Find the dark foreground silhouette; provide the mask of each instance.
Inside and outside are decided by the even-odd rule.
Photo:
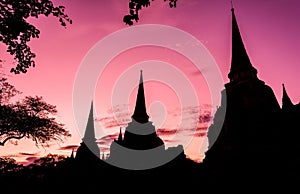
[[[274,162],[266,164],[260,159],[255,163],[238,161],[228,161],[228,163],[223,165],[223,168],[219,173],[212,169],[205,163],[197,163],[185,158],[183,153],[172,161],[162,166],[153,169],[143,170],[127,170],[112,166],[105,162],[96,158],[91,158],[83,163],[73,158],[65,158],[58,162],[50,160],[41,164],[32,165],[27,167],[20,167],[0,175],[1,193],[38,193],[42,194],[55,193],[76,193],[80,192],[85,193],[119,192],[126,193],[151,193],[176,192],[181,191],[185,193],[194,192],[206,192],[213,193],[221,189],[224,192],[247,192],[251,191],[255,192],[265,190],[269,192],[283,189],[288,192],[295,188],[298,191],[299,171],[299,159],[295,160],[291,158],[287,158],[281,162]],[[222,168],[220,165],[218,169]]]

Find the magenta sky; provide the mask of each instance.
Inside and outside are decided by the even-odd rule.
[[[58,119],[65,124],[72,134],[72,138],[67,139],[64,144],[53,143],[49,148],[36,148],[32,141],[20,141],[18,146],[8,144],[4,147],[0,147],[0,154],[17,158],[21,161],[31,160],[38,156],[51,152],[70,154],[70,146],[75,145],[79,145],[81,137],[73,116],[72,100],[73,86],[76,74],[82,61],[87,53],[95,44],[106,36],[116,31],[129,27],[122,22],[123,15],[128,13],[128,0],[118,0],[102,1],[94,0],[80,1],[54,0],[54,2],[65,5],[67,14],[71,17],[74,23],[65,29],[59,26],[59,22],[54,18],[41,18],[36,21],[32,20],[41,30],[40,38],[31,41],[32,50],[37,54],[36,67],[31,69],[24,75],[9,75],[8,80],[26,95],[42,95],[46,101],[57,106],[58,112]],[[296,0],[251,0],[235,0],[234,5],[237,19],[248,54],[252,63],[258,71],[258,77],[271,86],[280,104],[282,92],[281,84],[285,83],[288,94],[294,103],[298,103],[300,99],[300,91],[297,84],[300,83],[300,67],[299,62],[300,40],[299,36],[300,30],[299,20],[300,16],[300,2]],[[176,9],[171,9],[161,0],[155,0],[149,8],[143,9],[140,13],[140,21],[133,25],[154,24],[162,24],[172,26],[187,32],[197,38],[208,50],[214,58],[223,75],[224,82],[228,82],[227,76],[230,66],[231,14],[229,0],[213,0],[209,1],[195,0],[178,0],[178,5]],[[156,60],[164,61],[177,67],[189,80],[195,88],[201,103],[209,103],[208,89],[202,76],[196,74],[194,70],[186,68],[190,64],[184,57],[167,49],[151,47],[128,50],[116,57],[108,66],[105,73],[98,81],[95,96],[96,113],[102,124],[112,116],[109,111],[112,107],[106,103],[110,96],[111,88],[119,77],[133,65],[143,61]],[[177,120],[180,115],[178,98],[172,89],[163,84],[156,82],[145,83],[146,97],[149,111],[153,117],[152,119],[155,125],[168,130],[177,128]],[[203,138],[197,136],[187,149],[188,154],[195,158],[201,158],[199,151]],[[5,47],[0,45],[1,55],[7,61],[3,64],[5,72],[9,72],[11,58],[5,52]],[[130,114],[135,96],[136,90],[129,87],[129,111],[124,114]],[[117,131],[119,127],[111,128],[107,126],[106,133],[111,135]],[[129,81],[137,84],[139,75],[133,74]],[[174,116],[170,118],[163,116],[167,113]],[[174,140],[174,145],[178,144],[181,140]],[[82,121],[84,127],[86,117]],[[165,140],[172,139],[169,135]],[[102,87],[104,84],[107,88]]]

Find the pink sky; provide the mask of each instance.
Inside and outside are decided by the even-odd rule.
[[[96,43],[112,33],[125,28],[132,28],[122,22],[123,16],[128,13],[128,0],[113,0],[107,1],[89,0],[85,1],[55,0],[56,5],[61,4],[66,5],[66,11],[73,21],[73,25],[68,25],[66,29],[60,26],[56,18],[41,18],[33,21],[41,31],[40,38],[31,41],[32,50],[37,54],[36,60],[37,64],[35,68],[29,69],[28,73],[21,75],[9,74],[8,78],[11,83],[25,95],[41,95],[49,103],[57,106],[58,112],[58,120],[66,124],[66,128],[71,131],[72,137],[61,144],[55,142],[48,148],[37,148],[32,141],[21,140],[17,146],[8,144],[4,147],[0,147],[0,155],[13,156],[22,161],[52,152],[63,154],[70,154],[70,149],[56,151],[64,146],[77,145],[81,142],[81,135],[82,127],[78,129],[73,113],[73,87],[77,72],[84,58]],[[288,0],[284,1],[276,0],[236,0],[234,4],[236,15],[245,46],[252,63],[258,71],[258,76],[272,88],[280,104],[282,92],[281,84],[285,83],[288,94],[294,103],[298,103],[300,99],[300,91],[298,86],[300,69],[299,61],[300,41],[300,27],[298,19],[300,18],[300,4],[298,0]],[[199,40],[208,50],[215,60],[223,76],[224,82],[228,82],[227,75],[230,67],[231,29],[231,23],[230,0],[213,0],[209,1],[195,0],[178,0],[178,5],[176,9],[171,9],[161,0],[154,0],[149,8],[143,9],[140,13],[140,21],[133,26],[148,24],[161,24],[175,27],[190,34]],[[149,69],[149,64],[143,62],[153,60],[167,63],[176,68],[188,79],[196,94],[192,92],[186,95],[196,96],[199,104],[205,104],[210,102],[209,90],[204,78],[196,71],[185,57],[168,49],[147,46],[128,50],[115,57],[107,66],[97,83],[94,98],[97,118],[112,117],[109,111],[112,107],[109,101],[112,97],[112,86],[119,84],[118,80],[124,75],[123,79],[127,79],[129,88],[122,88],[127,95],[129,107],[129,114],[133,107],[139,76],[139,68],[148,69],[144,71],[145,78],[151,78],[158,69]],[[150,114],[155,125],[162,128],[175,128],[179,126],[180,105],[176,91],[166,84],[148,80],[145,85],[146,100]],[[192,158],[200,158],[205,146],[200,147],[203,141],[203,137],[197,137],[186,147],[186,151]],[[5,53],[5,47],[0,45],[1,55],[7,61],[3,64],[5,72],[9,72],[11,57]],[[111,135],[117,131],[118,127],[103,130]],[[164,72],[171,68],[165,64],[161,64]],[[85,126],[86,118],[82,118],[81,125]],[[171,145],[180,144],[180,139],[175,141]],[[130,72],[131,77],[127,78],[125,72]],[[100,139],[104,133],[97,133]],[[84,110],[88,113],[89,106]],[[168,78],[173,76],[169,73]]]

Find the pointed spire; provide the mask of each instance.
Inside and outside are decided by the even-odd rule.
[[[257,70],[253,67],[251,63],[248,55],[245,48],[239,29],[235,15],[233,5],[231,9],[232,13],[232,50],[231,67],[230,72],[228,75],[228,79],[229,77],[230,81],[234,81],[242,78],[246,79],[251,78],[256,78]]]
[[[73,148],[70,156],[71,160],[72,159],[76,158],[74,156],[74,150]]]
[[[120,129],[117,142],[120,143],[121,143],[123,139],[122,136],[121,126]]]
[[[144,93],[143,78],[142,69],[140,72],[140,79],[138,91],[137,95],[135,108],[134,113],[132,116],[132,118],[136,121],[140,123],[144,123],[148,122],[149,116],[147,115],[146,108],[145,97]]]
[[[282,104],[282,109],[288,109],[294,106],[294,105],[288,95],[285,88],[284,84],[282,84],[283,89]]]
[[[91,105],[88,119],[84,136],[82,139],[81,145],[78,148],[76,152],[76,159],[81,160],[83,160],[87,158],[96,156],[96,157],[100,158],[100,150],[97,144],[95,136],[94,125],[93,102],[92,100]]]
[[[92,142],[96,141],[94,129],[94,124],[93,107],[93,100],[91,103],[90,111],[87,124],[85,132],[83,139],[84,142],[89,142],[93,141]]]

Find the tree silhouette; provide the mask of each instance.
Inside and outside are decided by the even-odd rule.
[[[139,11],[144,7],[149,7],[150,5],[150,0],[130,0],[129,3],[129,14],[124,16],[123,18],[123,22],[128,25],[133,25],[133,21],[138,22],[139,18]],[[176,7],[177,5],[177,0],[169,0],[169,4],[170,8]],[[165,3],[168,0],[164,0]],[[151,0],[153,1],[155,0]]]
[[[7,52],[14,56],[14,58],[17,62],[16,67],[12,68],[10,72],[17,74],[22,73],[26,73],[28,68],[32,66],[33,67],[35,66],[35,62],[33,59],[36,55],[32,52],[30,47],[28,44],[31,38],[39,38],[40,31],[35,26],[28,22],[28,18],[38,18],[41,14],[47,17],[51,15],[58,18],[60,23],[64,27],[66,27],[66,23],[72,23],[72,20],[65,13],[65,7],[61,6],[55,7],[51,0],[24,0],[20,1],[12,0],[0,0],[0,41],[7,45]]]
[[[18,94],[20,94],[20,92],[12,85],[7,82],[7,78],[3,77],[1,78],[0,79],[0,105],[7,103],[8,103],[11,98]]]
[[[26,96],[25,98],[14,103],[9,102],[9,99],[14,96],[18,93],[14,86],[10,85],[7,81],[5,77],[0,80],[0,97],[1,101],[0,102],[0,145],[4,146],[7,141],[12,140],[18,140],[24,138],[32,139],[37,145],[43,145],[49,141],[54,140],[63,141],[62,137],[69,137],[70,133],[65,129],[63,124],[59,123],[54,116],[57,112],[56,107],[52,105],[45,102],[42,97],[36,96],[34,97],[30,96]]]
[[[18,164],[15,159],[6,157],[0,158],[0,181],[3,186],[1,189],[2,192],[12,193],[59,193],[58,188],[60,189],[65,186],[65,182],[67,181],[69,177],[66,177],[70,163],[70,158],[60,155],[53,154],[49,154],[45,156],[37,159],[32,163],[28,165]],[[53,187],[54,184],[57,187]]]
[[[37,159],[31,164],[28,166],[37,166],[45,168],[53,168],[57,166],[59,164],[65,161],[66,159],[66,157],[62,155],[53,154],[49,154],[45,156]]]
[[[15,159],[6,157],[2,158],[0,158],[0,174],[5,174],[10,173],[17,172],[22,169],[23,169],[23,165],[19,164],[17,164]]]

